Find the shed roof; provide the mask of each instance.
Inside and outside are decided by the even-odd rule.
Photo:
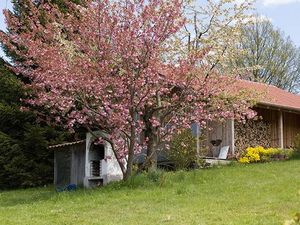
[[[244,80],[237,80],[236,84],[234,85],[239,89],[249,89],[249,90],[258,92],[263,94],[262,98],[258,100],[258,104],[264,105],[290,110],[299,111],[300,113],[300,95],[294,94],[279,88],[272,85],[268,85],[263,83],[256,82]]]
[[[85,140],[82,140],[78,141],[65,143],[54,145],[48,147],[48,149],[52,149],[59,148],[67,146],[71,146],[73,145],[85,143]]]

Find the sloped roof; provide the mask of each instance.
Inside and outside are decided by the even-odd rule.
[[[268,85],[263,83],[249,81],[243,80],[238,80],[235,84],[235,86],[239,89],[247,89],[251,91],[255,91],[261,94],[261,98],[258,100],[258,104],[271,106],[273,107],[285,109],[290,110],[299,111],[300,113],[300,95],[294,94],[287,91],[281,89],[272,85]]]
[[[85,140],[82,140],[78,141],[65,143],[54,145],[48,147],[48,149],[52,149],[59,148],[67,146],[71,146],[73,145],[85,143]]]

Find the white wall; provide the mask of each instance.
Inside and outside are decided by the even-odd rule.
[[[108,142],[104,141],[104,147],[105,153],[104,160],[101,161],[101,167],[103,183],[104,185],[107,184],[112,181],[117,181],[122,179],[123,177],[122,171],[113,152],[111,145]],[[86,154],[85,173],[84,186],[90,188],[88,187],[93,187],[95,183],[97,183],[95,180],[91,181],[89,154],[89,153],[91,145],[95,139],[94,134],[95,135],[99,136],[104,135],[106,135],[102,132],[98,131],[99,132],[94,132],[93,136],[90,132],[86,134]]]

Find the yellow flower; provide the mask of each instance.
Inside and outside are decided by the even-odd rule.
[[[250,163],[249,159],[247,157],[243,157],[239,159],[239,162],[242,163]]]
[[[265,148],[261,146],[258,146],[254,147],[248,147],[245,152],[245,153],[242,158],[239,159],[239,162],[244,163],[249,163],[261,161],[268,161],[273,159],[271,158],[277,155],[283,155],[287,157],[291,155],[293,151],[294,150],[285,150],[277,148]]]

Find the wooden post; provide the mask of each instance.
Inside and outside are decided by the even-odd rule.
[[[283,115],[282,111],[279,111],[278,124],[278,132],[279,146],[280,148],[284,148],[283,131]]]
[[[196,138],[197,143],[196,141],[197,146],[196,150],[197,148],[197,158],[199,161],[200,155],[200,139],[199,141],[200,135],[200,128],[197,122],[196,129],[196,136],[197,140]]]
[[[234,119],[231,119],[230,122],[230,130],[231,136],[230,143],[230,147],[232,155],[234,155],[235,151],[235,142],[234,127]]]
[[[57,176],[58,178],[57,173],[58,173],[57,168],[57,154],[55,150],[54,153],[54,181],[53,181],[55,189],[57,186],[56,187],[57,184]]]

